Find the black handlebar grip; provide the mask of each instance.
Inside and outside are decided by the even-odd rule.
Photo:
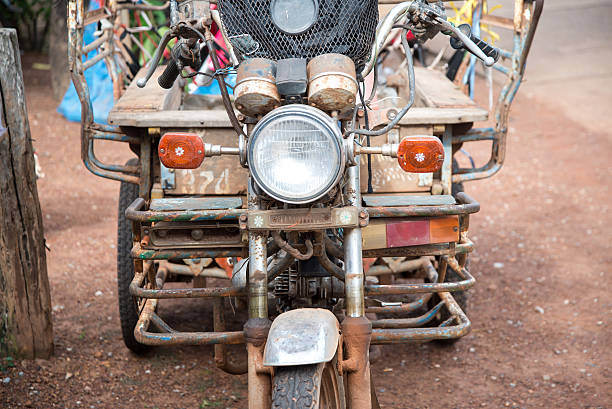
[[[471,26],[468,24],[462,24],[457,28],[464,34],[469,37],[472,42],[482,50],[485,55],[492,58],[496,62],[500,59],[501,53],[499,49],[489,44],[483,40],[475,36],[471,31]],[[452,36],[451,41],[451,46],[455,49],[465,49],[468,51],[470,51],[464,44],[462,41]]]
[[[481,49],[486,56],[493,58],[496,63],[501,55],[499,48],[494,47],[483,40],[473,35],[470,35],[470,39]]]
[[[163,72],[158,78],[158,83],[161,87],[165,89],[169,89],[173,86],[176,79],[180,73],[179,69],[175,61],[172,58],[167,65]]]

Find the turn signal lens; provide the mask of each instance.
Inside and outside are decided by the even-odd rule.
[[[184,133],[167,133],[162,136],[158,146],[158,155],[163,165],[168,168],[175,169],[195,169],[200,166],[205,156],[205,151],[204,144],[200,136],[196,134]]]
[[[399,145],[397,155],[399,165],[405,172],[414,173],[430,173],[435,172],[441,169],[444,159],[444,149],[442,144],[438,138],[431,136],[417,136],[413,137],[406,137],[402,139]]]

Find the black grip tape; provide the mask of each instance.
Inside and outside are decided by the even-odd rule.
[[[461,24],[458,28],[475,43],[476,46],[481,49],[486,56],[493,58],[496,63],[501,55],[499,48],[494,47],[471,33],[471,28],[469,24]],[[452,36],[451,41],[451,46],[455,49],[464,49],[471,52],[465,45],[462,41]]]
[[[500,52],[498,48],[494,47],[486,42],[477,37],[473,35],[470,35],[470,39],[481,49],[486,56],[493,58],[496,63],[500,57]]]
[[[179,75],[179,68],[174,60],[170,60],[162,74],[158,78],[158,83],[162,88],[167,89],[171,89],[176,79]]]

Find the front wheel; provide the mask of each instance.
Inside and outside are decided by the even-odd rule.
[[[283,367],[276,367],[273,381],[272,404],[272,409],[345,409],[345,400],[343,383],[337,371],[337,366],[332,362],[308,365]]]

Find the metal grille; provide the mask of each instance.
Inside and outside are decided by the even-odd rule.
[[[359,72],[367,59],[374,39],[378,20],[378,0],[319,0],[318,21],[304,33],[293,35],[287,34],[279,30],[272,21],[270,13],[270,0],[219,0],[218,4],[222,19],[233,45],[250,57],[259,57],[277,60],[287,58],[309,58],[328,53],[337,53],[345,55],[353,59]]]

